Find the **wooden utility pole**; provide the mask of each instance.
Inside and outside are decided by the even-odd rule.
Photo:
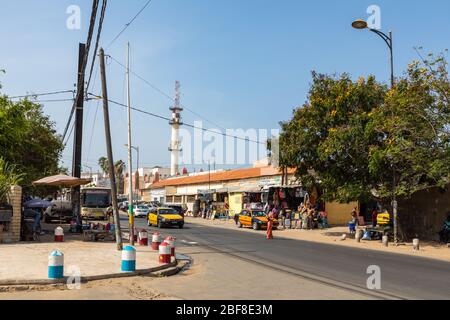
[[[73,150],[72,177],[81,178],[82,145],[83,125],[84,94],[84,82],[85,76],[83,67],[84,63],[86,49],[86,45],[80,42],[79,47],[78,74],[77,83],[76,108],[75,115],[75,126]],[[72,187],[71,196],[73,212],[77,219],[77,227],[81,233],[82,228],[80,194],[80,186]]]
[[[114,163],[113,158],[111,138],[109,117],[107,88],[106,77],[105,61],[104,52],[103,48],[100,48],[100,67],[101,71],[102,93],[103,100],[104,122],[108,160],[109,166],[109,175],[110,179],[112,200],[115,229],[116,240],[117,246],[117,250],[121,251],[123,249],[121,233],[120,220],[117,199],[117,188],[116,184]]]

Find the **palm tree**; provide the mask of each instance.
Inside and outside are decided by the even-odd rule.
[[[125,165],[124,161],[120,160],[115,163],[115,169],[116,181],[117,189],[119,194],[123,194],[124,192],[124,182],[123,173],[125,169]]]
[[[100,159],[99,157],[98,163],[100,167],[104,174],[105,175],[109,175],[109,166],[108,159],[105,157],[101,157]]]

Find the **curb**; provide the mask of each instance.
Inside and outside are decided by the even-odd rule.
[[[105,275],[89,276],[81,277],[81,282],[84,283],[91,281],[96,281],[101,280],[121,278],[148,275],[157,277],[158,276],[166,276],[175,275],[184,268],[185,264],[181,267],[179,265],[179,260],[175,260],[174,262],[156,267],[147,269],[138,270],[134,272],[122,273],[116,273]],[[62,279],[53,279],[31,280],[8,280],[0,281],[0,292],[2,292],[1,287],[28,286],[42,286],[59,285],[67,283],[67,279],[70,277],[65,277]],[[163,271],[158,275],[152,275],[159,271]]]

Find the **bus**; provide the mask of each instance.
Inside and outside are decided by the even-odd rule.
[[[81,190],[81,214],[82,218],[87,219],[98,219],[103,220],[107,219],[108,215],[108,210],[110,209],[112,200],[111,199],[111,188],[89,187]]]

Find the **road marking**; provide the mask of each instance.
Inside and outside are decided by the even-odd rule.
[[[196,245],[199,243],[197,242],[192,242],[184,240],[181,240],[182,243],[185,243],[189,245]]]

